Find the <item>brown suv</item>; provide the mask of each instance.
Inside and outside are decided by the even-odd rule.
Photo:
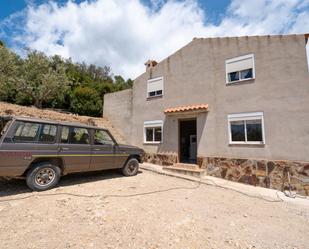
[[[20,117],[0,116],[0,176],[17,177],[25,177],[28,187],[34,190],[39,191],[49,189],[57,185],[61,175],[75,172],[92,171],[120,168],[125,176],[132,176],[137,174],[143,151],[142,149],[132,146],[118,144],[108,130],[76,123],[71,123]]]

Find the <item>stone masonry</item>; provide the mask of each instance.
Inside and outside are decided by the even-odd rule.
[[[217,157],[198,157],[198,163],[201,168],[205,169],[208,175],[223,178],[229,180],[261,187],[276,189],[281,191],[289,189],[291,184],[291,189],[302,195],[309,195],[309,162],[284,161],[278,160],[241,159]],[[290,175],[290,184],[289,186],[289,179],[288,175]]]
[[[241,159],[218,157],[198,157],[197,163],[201,169],[206,170],[207,175],[221,178],[233,181],[267,188],[276,189],[281,191],[286,190],[291,186],[291,189],[299,194],[309,196],[309,162],[286,161],[280,160]],[[144,157],[145,162],[167,166],[172,165],[178,162],[177,155],[171,154],[150,154],[146,153]],[[288,175],[290,175],[290,186],[289,183]]]
[[[164,166],[170,166],[175,164],[178,162],[178,158],[177,155],[169,154],[161,154],[149,153],[145,153],[144,158],[143,156],[143,161],[146,162],[154,164],[156,164]]]

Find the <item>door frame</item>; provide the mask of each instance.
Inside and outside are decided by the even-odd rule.
[[[178,118],[178,163],[181,163],[181,148],[180,133],[181,135],[180,123],[184,121],[195,121],[196,127],[196,139],[197,137],[197,117],[192,117],[188,118]]]

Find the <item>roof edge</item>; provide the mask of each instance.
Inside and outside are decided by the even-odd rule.
[[[156,66],[159,64],[163,63],[166,60],[176,54],[180,51],[189,46],[194,42],[200,40],[205,40],[210,39],[214,40],[217,39],[228,39],[247,38],[252,38],[256,37],[256,38],[275,37],[279,37],[298,36],[305,36],[306,42],[306,44],[309,38],[309,33],[300,33],[298,34],[279,34],[259,35],[250,35],[244,36],[246,35],[240,36],[223,36],[203,37],[193,37],[191,41],[184,45],[180,48],[176,50],[176,51],[165,57],[161,60],[157,62]],[[136,77],[135,77],[133,81],[135,81],[139,79],[141,77],[148,72],[144,72],[142,73]]]
[[[181,113],[195,111],[199,111],[203,110],[204,111],[208,111],[209,104],[196,104],[195,105],[181,106],[172,108],[168,108],[164,110],[164,114],[170,114]]]

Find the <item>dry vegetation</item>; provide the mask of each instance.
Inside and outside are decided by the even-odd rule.
[[[4,102],[0,102],[0,115],[10,115],[28,117],[40,118],[53,120],[62,121],[77,122],[109,129],[112,134],[113,134],[117,141],[121,143],[126,143],[125,139],[120,131],[116,129],[106,118],[97,118],[86,116],[82,116],[74,114],[68,113],[63,113],[51,110],[45,109],[39,109],[35,107],[26,107],[13,104],[6,103]]]

